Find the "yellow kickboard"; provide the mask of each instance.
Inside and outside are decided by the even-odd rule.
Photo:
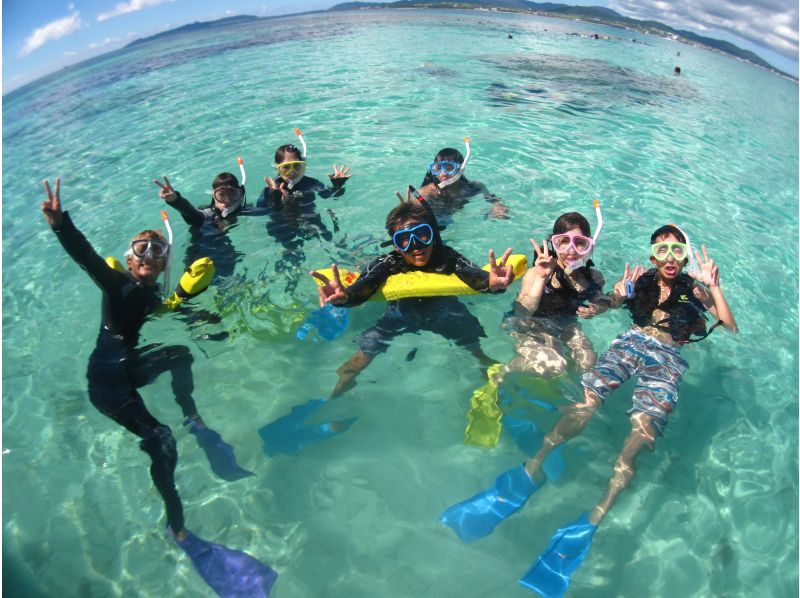
[[[443,274],[414,271],[390,276],[387,280],[369,300],[396,300],[405,298],[468,295],[474,295],[480,293],[467,285],[454,274]],[[515,281],[521,278],[527,268],[527,260],[525,254],[514,254],[508,257],[507,264],[512,266],[515,274]],[[345,287],[349,286],[358,279],[359,273],[353,272],[339,268],[340,278]],[[332,269],[316,270],[330,279],[332,278]],[[315,282],[322,287],[321,282],[314,277]],[[491,265],[487,265],[482,268],[488,271]]]

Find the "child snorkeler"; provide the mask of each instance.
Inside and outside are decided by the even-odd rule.
[[[317,179],[305,176],[306,168],[306,145],[299,130],[295,130],[303,146],[302,152],[293,144],[282,145],[276,150],[274,158],[277,174],[276,178],[264,177],[266,185],[257,201],[257,207],[266,209],[269,219],[267,226],[268,233],[278,241],[287,250],[293,250],[303,245],[303,240],[315,237],[328,241],[332,240],[332,235],[322,221],[315,207],[315,196],[339,198],[345,191],[344,185],[350,177],[350,169],[344,165],[338,167],[334,164],[333,173],[328,175],[332,185],[329,189]]]
[[[689,365],[678,352],[683,345],[703,339],[720,324],[732,332],[738,332],[735,320],[721,289],[718,268],[702,246],[702,256],[695,251],[699,271],[691,276],[682,271],[690,259],[690,247],[684,233],[673,224],[657,228],[650,238],[652,268],[646,272],[638,265],[631,271],[626,263],[623,278],[615,284],[609,307],[628,307],[633,321],[631,329],[616,338],[594,367],[583,376],[584,402],[568,405],[532,459],[498,477],[493,488],[447,510],[441,519],[469,542],[489,534],[497,524],[521,508],[530,496],[547,481],[541,466],[550,452],[582,431],[600,406],[613,391],[634,375],[638,378],[633,394],[633,407],[629,410],[631,429],[616,460],[607,491],[601,501],[588,513],[584,513],[576,522],[558,530],[545,551],[519,582],[545,596],[561,596],[568,586],[570,577],[588,553],[594,533],[622,490],[629,486],[634,476],[636,456],[645,448],[653,450],[657,437],[662,434],[678,399],[678,386]],[[709,311],[718,321],[706,331],[705,311]]]
[[[486,216],[502,220],[508,218],[508,209],[499,198],[490,193],[484,184],[476,181],[469,181],[463,175],[470,156],[469,139],[465,138],[467,153],[466,160],[459,150],[451,148],[444,148],[438,152],[430,165],[420,186],[419,193],[427,198],[432,208],[439,217],[447,219],[451,218],[453,214],[464,207],[471,197],[481,194],[492,205]]]
[[[263,215],[266,211],[251,208],[246,205],[246,195],[244,184],[240,184],[236,176],[225,171],[216,176],[212,184],[212,198],[208,207],[196,208],[176,190],[172,186],[168,178],[164,175],[164,181],[152,180],[160,188],[159,196],[169,205],[178,211],[190,228],[191,241],[185,257],[185,262],[187,266],[199,258],[207,256],[214,260],[217,275],[224,278],[232,275],[237,261],[241,258],[241,254],[236,251],[226,231],[236,224],[238,216]]]
[[[183,363],[177,374],[173,369],[173,389],[184,414],[207,431],[196,411],[192,397],[191,356],[185,347],[166,347],[160,351],[146,353],[137,349],[140,330],[148,316],[162,306],[162,301],[157,280],[164,270],[171,247],[160,232],[146,229],[134,237],[126,254],[128,271],[121,272],[111,267],[96,253],[82,233],[76,228],[67,212],[62,212],[60,198],[60,179],[56,179],[54,191],[45,180],[46,199],[41,206],[44,217],[71,258],[86,271],[103,292],[101,326],[96,346],[90,358],[87,374],[90,400],[99,411],[141,438],[140,448],[151,457],[150,475],[165,505],[168,529],[176,541],[187,553],[206,582],[219,593],[239,592],[243,595],[259,595],[258,590],[268,590],[278,576],[274,571],[247,554],[199,538],[186,529],[182,503],[175,484],[174,475],[177,463],[176,441],[169,427],[156,419],[146,407],[137,387],[170,366],[176,358]],[[253,474],[238,467],[233,460],[228,471],[242,477]],[[216,450],[223,453],[226,448],[232,461],[234,452],[216,436]]]
[[[453,274],[475,290],[493,293],[504,292],[514,279],[513,267],[505,264],[512,249],[507,249],[500,260],[496,262],[493,250],[489,250],[490,270],[485,271],[442,242],[436,216],[425,200],[412,199],[410,190],[407,199],[388,213],[386,227],[394,249],[391,253],[375,258],[364,270],[356,281],[346,289],[341,283],[335,263],[332,280],[315,271],[310,273],[324,284],[318,289],[321,305],[328,303],[338,306],[353,307],[367,301],[391,275],[404,272],[420,271]],[[479,340],[485,333],[479,322],[456,297],[432,297],[428,298],[411,298],[388,302],[386,312],[376,324],[360,336],[360,350],[338,370],[339,380],[330,397],[334,399],[353,386],[355,377],[380,353],[386,351],[392,338],[402,334],[426,330],[437,333],[466,348],[484,365],[492,362],[481,350]]]
[[[353,307],[367,301],[392,274],[417,271],[454,274],[473,289],[493,293],[501,293],[514,279],[513,268],[505,264],[511,252],[510,247],[497,263],[493,251],[489,252],[491,267],[487,273],[442,242],[436,217],[423,198],[412,199],[410,190],[405,200],[388,213],[385,226],[391,239],[385,245],[394,245],[395,250],[372,260],[353,284],[346,288],[342,285],[337,265],[333,263],[331,280],[315,270],[310,273],[323,284],[318,290],[321,306],[331,305]],[[480,323],[455,296],[443,297],[407,298],[388,302],[385,313],[375,325],[363,333],[359,339],[360,350],[337,370],[339,379],[328,400],[333,400],[355,385],[355,378],[378,354],[387,350],[391,339],[402,334],[428,330],[453,341],[468,350],[485,366],[493,362],[480,348],[480,338],[486,335]],[[313,425],[304,424],[307,418],[326,403],[326,399],[316,399],[293,408],[291,413],[268,424],[259,430],[266,454],[294,453],[313,443],[344,432],[354,420],[350,419]]]

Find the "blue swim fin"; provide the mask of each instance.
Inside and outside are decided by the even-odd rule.
[[[500,474],[496,479],[493,487],[447,509],[440,515],[440,521],[452,528],[464,542],[471,542],[489,535],[498,524],[521,508],[532,494],[543,485],[544,481],[537,483],[532,480],[522,465]]]
[[[191,559],[198,572],[213,590],[222,598],[265,598],[269,596],[270,590],[279,575],[274,570],[246,553],[201,539],[185,529],[186,537],[181,541],[176,541]]]
[[[532,420],[517,418],[505,414],[502,421],[506,430],[510,433],[519,449],[527,455],[533,455],[541,446],[544,436]],[[554,481],[559,479],[566,469],[566,465],[561,450],[561,445],[550,452],[542,464],[547,479]]]
[[[264,444],[264,452],[269,456],[275,456],[279,454],[290,454],[298,452],[309,445],[345,432],[357,418],[350,418],[343,420],[310,425],[303,423],[311,414],[328,402],[324,399],[316,399],[299,406],[294,407],[290,413],[262,427],[258,432]]]
[[[182,423],[187,427],[188,431],[196,437],[198,444],[205,452],[212,469],[217,476],[228,481],[235,481],[255,474],[241,467],[236,461],[233,447],[225,442],[217,432],[205,426],[198,425],[196,420],[188,418]]]
[[[597,526],[589,522],[587,513],[583,513],[577,521],[556,531],[544,552],[521,579],[519,583],[539,593],[545,598],[561,598],[569,585],[571,575],[583,561],[589,551]]]
[[[326,340],[331,341],[338,337],[347,327],[349,323],[348,309],[327,304],[323,308],[313,311],[298,329],[295,336],[302,341],[316,328],[318,336]]]

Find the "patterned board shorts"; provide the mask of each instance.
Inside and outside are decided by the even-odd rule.
[[[677,404],[678,396],[678,385],[689,366],[676,350],[637,330],[632,329],[613,340],[610,348],[600,356],[596,365],[582,377],[582,385],[604,401],[617,388],[634,375],[638,379],[633,392],[633,407],[627,413],[644,412],[652,417],[652,422],[658,433],[662,435],[670,414]]]

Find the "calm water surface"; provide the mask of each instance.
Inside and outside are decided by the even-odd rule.
[[[174,429],[180,455],[177,478],[190,528],[203,537],[247,550],[280,572],[274,596],[529,596],[516,581],[544,548],[552,532],[599,500],[628,427],[629,386],[616,393],[582,435],[564,447],[567,471],[487,539],[465,546],[437,520],[443,508],[476,492],[525,457],[509,437],[490,450],[462,444],[470,394],[485,378],[471,355],[431,333],[401,337],[362,374],[357,387],[320,414],[320,419],[358,418],[347,433],[293,455],[268,458],[256,429],[310,399],[327,396],[358,332],[372,324],[385,307],[375,302],[352,311],[349,329],[333,342],[300,342],[293,333],[315,305],[314,285],[305,271],[335,261],[352,269],[381,251],[385,213],[395,204],[394,191],[419,182],[437,150],[473,138],[469,177],[484,182],[510,209],[512,220],[485,220],[488,204],[477,198],[452,218],[444,240],[482,264],[489,248],[529,251],[528,237],[543,238],[559,214],[577,209],[591,216],[591,198],[601,199],[606,224],[594,259],[609,280],[617,278],[626,261],[645,263],[650,232],[665,222],[678,223],[719,262],[725,291],[742,331],[737,337],[721,331],[683,351],[691,366],[681,390],[680,406],[654,452],[640,456],[638,476],[604,523],[570,589],[574,596],[797,596],[797,375],[798,85],[717,54],[638,34],[569,21],[461,11],[388,11],[272,19],[140,45],[67,70],[3,97],[3,572],[29,595],[108,596],[208,595],[212,594],[163,530],[163,510],[135,438],[97,412],[87,400],[85,370],[97,334],[100,294],[85,274],[66,257],[38,211],[42,179],[62,175],[62,201],[101,254],[121,256],[134,232],[158,226],[162,204],[150,179],[166,174],[188,199],[205,204],[213,176],[245,159],[249,200],[254,203],[278,145],[295,141],[291,128],[301,127],[309,144],[309,175],[324,179],[334,161],[349,164],[354,174],[342,199],[317,201],[325,223],[340,222],[332,242],[307,242],[301,267],[280,273],[281,250],[258,218],[243,219],[228,235],[240,255],[233,278],[197,299],[198,306],[223,314],[216,326],[160,316],[144,326],[143,340],[186,344],[194,356],[195,397],[204,419],[235,447],[241,464],[258,475],[229,484],[216,479],[192,436],[183,430],[166,375],[142,391],[154,415]],[[499,361],[511,358],[514,345],[500,324],[512,293],[464,300],[488,331],[483,349]],[[604,349],[630,322],[622,310],[584,324],[597,349]],[[527,415],[545,430],[555,421],[552,412],[531,409]],[[182,254],[190,237],[175,214],[177,251]],[[302,277],[295,291],[285,289],[287,277]],[[607,41],[569,35],[573,33],[609,35]],[[575,376],[563,400],[574,398]]]

